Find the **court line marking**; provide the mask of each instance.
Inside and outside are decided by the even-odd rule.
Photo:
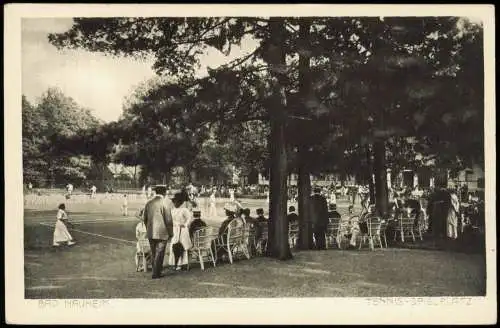
[[[122,222],[128,222],[126,221],[133,222],[139,222],[139,220],[130,218],[132,219],[106,219],[98,220],[100,219],[94,220],[71,220],[68,222],[73,223],[99,223]],[[37,222],[41,224],[52,224],[56,221],[43,221],[41,222]]]
[[[83,216],[81,217],[96,216],[110,216],[110,214],[108,213],[90,213],[74,214],[68,213],[68,217],[78,217]],[[30,213],[29,218],[34,218],[48,216],[44,213],[37,213],[34,215],[31,214],[33,213]],[[130,217],[124,217],[127,218],[132,218]],[[122,219],[124,219],[123,216]]]
[[[124,242],[135,245],[137,243],[134,241],[126,240],[103,235],[89,232],[77,229],[67,229],[69,230],[78,232],[90,235],[112,240]],[[40,225],[53,228],[52,227],[54,226],[48,224],[40,223]]]

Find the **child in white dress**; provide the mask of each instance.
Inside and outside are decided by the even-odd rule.
[[[136,229],[136,240],[137,238],[136,249],[135,259],[136,267],[136,271],[142,271],[147,272],[147,267],[151,262],[151,251],[149,241],[147,237],[147,231],[145,223],[144,225],[143,216],[141,212],[139,217],[141,221],[137,224]],[[143,266],[145,262],[146,266]]]
[[[53,246],[57,247],[62,243],[67,243],[68,247],[75,244],[72,237],[67,228],[66,223],[68,221],[68,217],[65,211],[65,204],[60,204],[58,208],[59,208],[58,212],[56,217],[57,219],[53,236]]]

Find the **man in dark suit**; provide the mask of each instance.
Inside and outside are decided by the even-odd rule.
[[[155,191],[156,195],[153,199],[149,200],[145,206],[143,215],[151,250],[152,260],[152,278],[155,279],[162,277],[162,273],[165,250],[168,241],[173,235],[173,223],[171,213],[171,204],[167,205],[165,202],[165,197],[167,189],[166,186],[156,186]]]
[[[319,188],[315,188],[313,194],[310,198],[310,217],[312,221],[313,231],[314,236],[316,241],[316,249],[326,249],[325,234],[329,220],[328,219],[328,207],[326,198],[320,194],[321,190]]]

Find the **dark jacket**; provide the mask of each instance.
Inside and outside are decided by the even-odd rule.
[[[259,222],[266,222],[268,221],[267,218],[266,218],[263,216],[259,216],[255,219]]]
[[[206,227],[207,225],[204,221],[199,218],[197,218],[192,221],[189,228],[189,233],[191,237],[192,238],[195,232],[203,227]]]
[[[339,213],[335,210],[333,211],[329,211],[328,213],[328,217],[331,219],[340,219],[341,217],[340,213]]]
[[[219,237],[223,240],[221,241],[226,242],[227,238],[227,231],[226,229],[230,222],[235,219],[235,218],[231,216],[229,217],[228,217],[222,222],[220,227],[219,230]]]
[[[299,220],[299,216],[295,213],[291,213],[287,215],[287,220],[289,225],[292,224],[297,224]]]
[[[327,227],[328,221],[328,207],[326,199],[323,195],[315,194],[310,197],[310,212],[309,210],[310,219],[313,225],[313,229],[323,229]]]

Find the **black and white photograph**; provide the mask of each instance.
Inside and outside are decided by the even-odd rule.
[[[393,5],[394,11],[371,6],[302,5],[247,6],[243,5],[118,5],[63,5],[14,5],[6,11],[19,35],[4,28],[6,80],[12,80],[4,111],[5,140],[6,246],[6,285],[15,279],[20,286],[6,295],[42,313],[32,322],[22,312],[10,315],[11,323],[67,323],[73,313],[93,323],[150,323],[138,317],[149,302],[167,302],[155,323],[292,323],[293,318],[325,323],[496,323],[496,162],[494,86],[494,7],[482,5],[426,6]],[[119,317],[116,302],[134,302]],[[82,315],[77,309],[100,312],[95,317]],[[436,316],[428,315],[419,306],[428,306]],[[369,311],[365,319],[355,307]]]

